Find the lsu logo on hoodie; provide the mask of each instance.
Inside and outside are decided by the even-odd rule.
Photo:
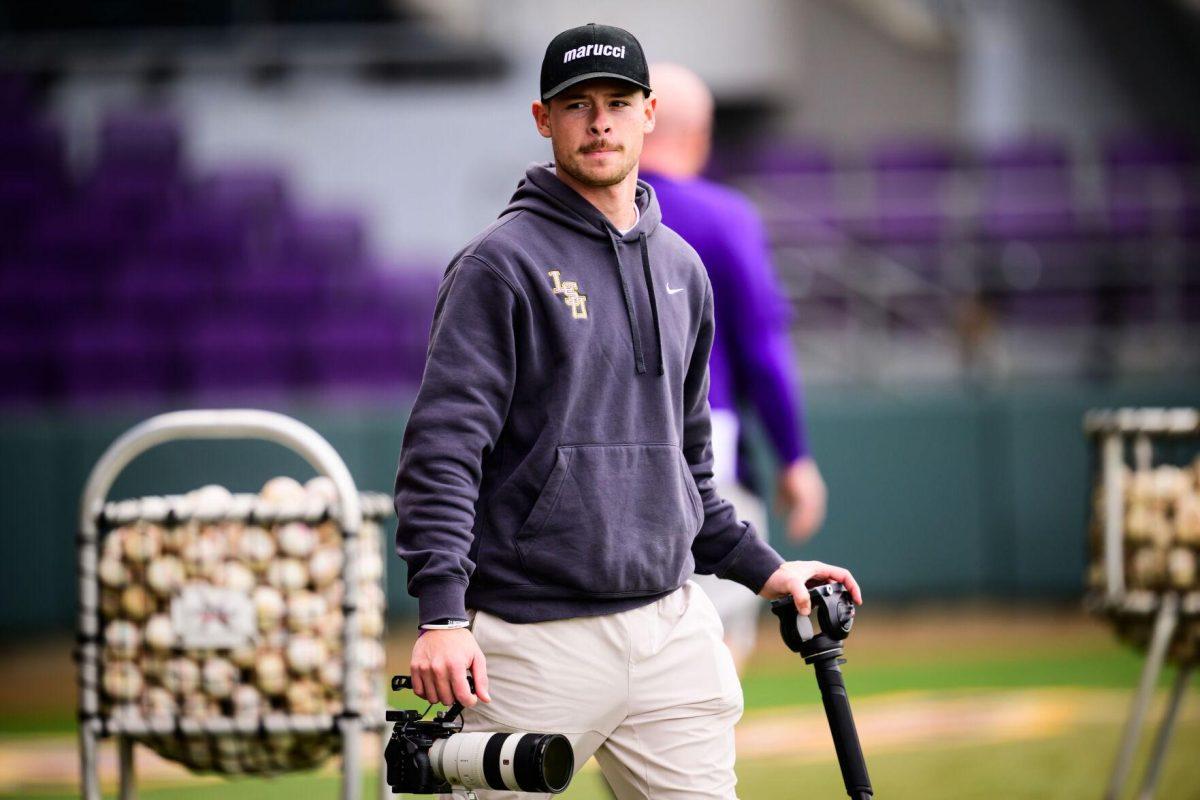
[[[577,319],[587,319],[587,313],[586,306],[587,296],[579,293],[577,281],[560,282],[561,273],[559,269],[548,270],[548,275],[553,279],[553,293],[563,295],[563,300],[572,310],[572,318]]]

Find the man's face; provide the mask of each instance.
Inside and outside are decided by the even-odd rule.
[[[644,136],[653,130],[655,97],[646,98],[640,88],[619,80],[595,79],[572,86],[545,103],[535,102],[532,110],[539,132],[551,141],[556,166],[581,183],[595,188],[620,184],[636,166],[641,153]]]

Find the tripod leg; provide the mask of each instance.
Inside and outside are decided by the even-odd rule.
[[[1174,727],[1194,666],[1191,662],[1180,667],[1175,680],[1165,713],[1155,740],[1151,758],[1138,796],[1139,800],[1152,800],[1170,742]]]
[[[101,795],[98,771],[98,746],[97,737],[92,720],[83,720],[80,726],[81,790],[82,800],[101,800]]]
[[[134,765],[134,745],[133,740],[126,736],[120,736],[117,740],[119,763],[119,800],[136,800],[136,779]]]
[[[1123,734],[1119,752],[1104,800],[1117,800],[1131,770],[1140,732],[1145,720],[1146,713],[1172,637],[1178,621],[1178,595],[1165,593],[1156,618],[1152,638],[1139,684]]]

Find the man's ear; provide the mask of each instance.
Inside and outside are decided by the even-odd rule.
[[[531,110],[538,132],[545,138],[551,138],[551,130],[549,122],[550,113],[549,108],[549,104],[538,101],[534,101],[531,106]]]
[[[657,99],[656,94],[652,93],[645,98],[644,105],[645,120],[644,125],[644,133],[649,134],[654,130],[656,122],[656,109]]]

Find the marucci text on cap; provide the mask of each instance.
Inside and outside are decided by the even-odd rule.
[[[563,32],[554,37],[548,46],[541,67],[540,83],[541,99],[546,101],[571,86],[586,80],[598,78],[611,78],[626,81],[639,87],[648,93],[650,89],[648,65],[640,43],[631,33],[618,27],[590,23]]]

